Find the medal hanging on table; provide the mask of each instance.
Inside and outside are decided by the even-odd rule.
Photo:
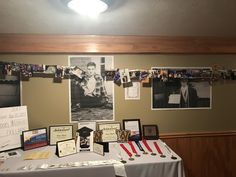
[[[153,156],[157,154],[155,153],[154,153],[148,144],[146,140],[147,139],[143,139],[142,141],[143,143],[147,149],[151,154],[152,156],[153,154]]]
[[[132,153],[123,145],[125,144],[120,144],[120,145],[125,152],[126,152],[129,157],[129,160],[133,161],[135,159],[133,158],[132,157]]]
[[[132,141],[128,141],[128,145],[129,144],[131,148],[133,153],[134,153],[136,157],[140,157],[140,156],[137,152],[133,144],[132,145]]]
[[[160,155],[160,157],[165,158],[166,157],[162,152],[160,148],[157,143],[158,142],[153,142],[154,145],[157,151]]]
[[[178,158],[176,157],[172,154],[170,149],[169,148],[166,144],[167,143],[165,143],[161,141],[162,143],[165,147],[171,156],[171,159],[176,160]]]
[[[139,141],[135,141],[135,142],[141,152],[142,150],[144,155],[145,153],[145,155],[149,153],[145,151],[142,147]]]

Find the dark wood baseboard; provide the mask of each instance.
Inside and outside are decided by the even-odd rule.
[[[236,171],[235,167],[236,161],[236,131],[231,131],[227,132],[212,132],[192,133],[170,134],[163,134],[159,137],[164,141],[183,159],[186,177],[236,177]]]

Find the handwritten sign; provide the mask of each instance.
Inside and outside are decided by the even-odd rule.
[[[28,124],[27,107],[25,106],[20,106],[18,107],[14,107],[0,108],[0,151],[5,151],[7,150],[16,148],[21,147],[21,137],[22,131],[27,130],[28,130]]]

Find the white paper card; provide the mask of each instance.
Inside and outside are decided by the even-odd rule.
[[[94,152],[100,155],[104,156],[104,149],[103,145],[95,143],[93,145],[93,152]]]
[[[169,96],[169,100],[168,103],[171,104],[180,104],[180,94],[172,94]]]
[[[24,130],[28,130],[28,124],[27,107],[25,106],[21,106],[17,107],[14,107],[0,108],[0,151],[3,151],[16,148],[21,147],[21,138],[20,136]]]
[[[82,128],[83,127],[87,127],[93,130],[94,132],[96,129],[96,122],[94,121],[90,121],[86,122],[79,122],[78,125],[78,129]]]
[[[115,174],[116,176],[127,177],[127,174],[126,173],[124,164],[121,163],[117,163],[112,166],[114,166]]]
[[[140,100],[140,83],[138,82],[133,82],[133,86],[131,87],[129,87],[125,88],[125,100]]]

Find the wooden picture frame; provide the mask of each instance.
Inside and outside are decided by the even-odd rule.
[[[116,122],[103,122],[97,123],[97,130],[102,130],[102,142],[115,142],[117,141],[117,137],[116,130],[120,130],[121,128],[121,124],[122,123],[114,121]]]
[[[159,130],[157,125],[153,124],[154,125],[144,125],[142,126],[143,130],[143,138],[147,140],[155,140],[159,139]]]
[[[123,129],[126,130],[130,130],[131,132],[130,134],[129,141],[135,141],[142,140],[142,133],[141,128],[140,119],[123,119]]]
[[[52,145],[56,145],[57,141],[61,141],[69,139],[72,139],[73,137],[73,125],[52,125],[54,126],[49,126],[49,144]]]
[[[23,150],[28,150],[40,147],[46,146],[48,145],[47,128],[45,127],[46,128],[33,129],[25,131],[22,132],[22,142]]]

